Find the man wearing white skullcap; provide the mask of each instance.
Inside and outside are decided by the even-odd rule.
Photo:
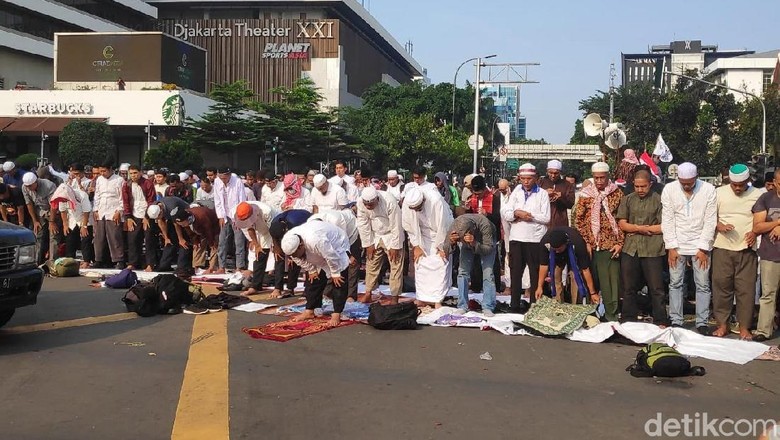
[[[351,258],[349,241],[344,231],[340,228],[330,223],[323,221],[309,221],[302,225],[290,229],[281,240],[282,251],[304,270],[308,273],[309,284],[305,288],[306,305],[304,312],[292,320],[299,321],[315,318],[314,310],[322,307],[323,294],[327,285],[331,285],[334,311],[328,325],[334,327],[340,325],[340,315],[344,308],[347,298],[347,278]]]
[[[697,178],[698,174],[695,164],[686,162],[678,166],[678,180],[665,186],[662,193],[662,229],[665,246],[668,252],[668,263],[670,268],[669,311],[672,326],[682,326],[684,293],[682,288],[686,267],[692,265],[696,290],[696,328],[702,334],[709,334],[708,320],[710,313],[709,305],[711,296],[709,270],[710,258],[717,222],[717,207],[716,192],[714,186]]]
[[[164,272],[171,271],[175,261],[177,265],[177,273],[192,270],[192,247],[182,226],[175,221],[185,214],[190,207],[188,203],[177,197],[164,197],[147,208],[147,216],[156,222],[163,237],[163,248],[159,263],[155,271]],[[173,238],[178,239],[175,243]]]
[[[128,179],[128,173],[130,164],[128,163],[121,163],[119,167],[118,172],[121,178],[122,177],[126,182]]]
[[[99,265],[106,265],[110,262],[114,263],[115,268],[122,269],[126,266],[124,260],[125,248],[122,215],[124,209],[122,201],[122,190],[125,180],[113,172],[113,161],[107,159],[99,168],[99,175],[95,181],[95,189],[93,209],[94,213],[94,234],[95,262]],[[106,246],[109,250],[109,256],[104,255]]]
[[[404,236],[401,217],[401,209],[396,198],[387,191],[378,191],[369,185],[361,194],[361,202],[357,204],[357,223],[362,245],[365,250],[366,258],[366,273],[365,277],[366,293],[362,299],[364,303],[371,302],[373,292],[378,286],[380,282],[379,278],[383,264],[388,261],[390,268],[389,284],[393,303],[397,303],[399,297],[402,292],[404,256],[403,247]]]
[[[761,296],[759,300],[760,307],[757,326],[753,341],[762,342],[773,337],[778,286],[780,286],[780,240],[778,240],[777,228],[780,224],[780,168],[776,168],[773,174],[774,189],[762,194],[752,209],[753,215],[754,231],[761,236],[758,254],[760,261]]]
[[[339,184],[335,184],[331,181],[327,180],[324,175],[319,174],[314,177],[314,183],[315,189],[311,192],[312,206],[313,214],[323,210],[340,210],[345,208],[349,203],[346,192]],[[341,177],[335,176],[336,181],[342,181]]]
[[[3,183],[17,187],[22,187],[23,183],[22,178],[26,171],[19,168],[15,166],[14,162],[10,161],[6,161],[3,165]]]
[[[452,282],[451,263],[445,242],[448,238],[447,233],[453,221],[452,210],[435,188],[407,187],[402,209],[402,225],[409,238],[415,271],[416,302],[419,306],[430,305],[441,306],[441,302],[451,286]]]
[[[758,268],[758,258],[755,252],[756,235],[753,231],[753,216],[752,209],[761,195],[758,189],[750,185],[750,170],[745,164],[735,164],[729,168],[729,184],[716,189],[716,201],[718,221],[712,255],[712,290],[713,314],[718,326],[712,335],[721,337],[730,334],[729,320],[734,302],[736,297],[736,314],[740,329],[740,338],[744,340],[752,340],[751,328],[753,317],[753,310]]]
[[[31,217],[38,244],[37,264],[44,264],[46,254],[51,248],[56,250],[60,231],[58,225],[59,216],[51,206],[51,199],[57,187],[54,183],[46,179],[39,179],[35,173],[27,172],[22,177],[22,191],[28,211]],[[53,254],[49,256],[51,260],[55,259]]]
[[[508,233],[510,260],[511,296],[510,308],[515,312],[522,312],[527,309],[523,301],[524,288],[521,281],[527,267],[530,277],[530,285],[535,287],[538,283],[539,277],[540,256],[544,248],[540,243],[547,231],[550,220],[550,200],[547,191],[542,190],[537,183],[536,167],[529,163],[523,163],[518,170],[518,179],[520,183],[511,194],[507,203],[502,205],[500,210],[501,218],[510,224]],[[532,304],[537,298],[532,293],[529,299]]]
[[[604,162],[596,162],[590,167],[594,184],[582,189],[575,211],[575,228],[583,237],[592,255],[592,268],[597,274],[601,291],[601,297],[595,292],[589,292],[591,303],[603,302],[605,315],[608,321],[617,321],[620,283],[620,256],[624,242],[624,235],[618,226],[616,218],[617,211],[623,197],[623,192],[609,178],[609,165]]]
[[[546,190],[550,199],[551,208],[550,210],[551,218],[549,228],[569,226],[568,211],[574,206],[575,192],[575,186],[565,180],[562,174],[562,164],[559,160],[555,159],[548,162],[545,176],[539,179],[539,185],[542,189]],[[556,291],[561,292],[562,287]]]
[[[401,181],[400,176],[396,170],[389,170],[387,174],[387,178],[386,189],[389,194],[393,195],[396,199],[401,200],[405,185]]]
[[[350,264],[347,273],[347,288],[348,298],[358,301],[358,289],[362,251],[362,247],[357,226],[357,220],[355,215],[351,209],[345,209],[343,210],[325,210],[310,216],[308,221],[324,221],[332,224],[338,227],[344,231],[348,239],[350,246]],[[326,295],[329,294],[329,288],[326,288]]]

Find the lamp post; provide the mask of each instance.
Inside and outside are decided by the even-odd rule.
[[[153,123],[149,120],[148,120],[146,129],[147,135],[147,150],[148,152],[151,148],[151,125],[153,125]]]
[[[501,120],[503,118],[499,115],[496,115],[491,125],[491,135],[490,139],[491,147],[491,152],[492,154],[495,147],[494,142],[494,135],[497,121]],[[495,157],[492,157],[491,164],[491,182],[495,185],[495,172],[494,174],[495,166]]]
[[[762,139],[761,154],[766,156],[766,110],[764,102],[758,95],[742,90],[707,81],[682,74],[672,72],[667,70],[663,72],[666,74],[673,75],[683,78],[713,86],[741,93],[752,97],[758,100],[762,107],[763,116],[762,135]]]
[[[455,95],[457,88],[457,79],[459,70],[467,63],[473,61],[481,59],[479,58],[470,58],[459,65],[459,66],[456,70],[454,77],[453,85],[452,98],[452,124],[451,131],[455,132],[454,131],[455,105]],[[496,57],[497,55],[494,54],[483,57],[483,59],[487,59]]]

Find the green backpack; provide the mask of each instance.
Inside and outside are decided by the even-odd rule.
[[[651,343],[642,348],[637,354],[635,363],[626,368],[633,377],[671,377],[694,376],[703,376],[706,372],[703,367],[692,367],[688,359],[673,348],[663,343]]]
[[[50,267],[49,274],[55,277],[74,277],[79,276],[79,269],[80,265],[79,261],[72,258],[64,257],[56,259],[53,263],[49,263]]]

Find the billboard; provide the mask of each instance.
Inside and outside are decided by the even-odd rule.
[[[183,88],[199,92],[206,92],[206,51],[191,44],[178,40],[167,35],[162,35],[161,60],[161,80],[163,83],[174,84]]]
[[[123,32],[121,33],[55,33],[55,82],[116,82],[121,78],[125,83],[134,82],[158,82],[174,84],[180,87],[205,93],[206,76],[206,55],[204,50],[159,32]]]

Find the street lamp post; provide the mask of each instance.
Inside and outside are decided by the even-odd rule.
[[[721,88],[744,94],[752,97],[758,100],[762,107],[763,116],[762,135],[762,139],[761,154],[766,156],[766,109],[763,100],[757,95],[746,91],[703,80],[703,79],[693,77],[682,74],[672,72],[667,70],[663,72],[666,74],[673,75],[683,78]]]
[[[479,58],[470,58],[459,65],[459,66],[456,70],[453,83],[452,100],[452,124],[451,131],[455,132],[454,131],[455,106],[455,96],[457,88],[457,79],[459,71],[465,64],[472,61],[479,60]],[[494,54],[483,57],[483,59],[487,59],[496,57],[497,55]]]

